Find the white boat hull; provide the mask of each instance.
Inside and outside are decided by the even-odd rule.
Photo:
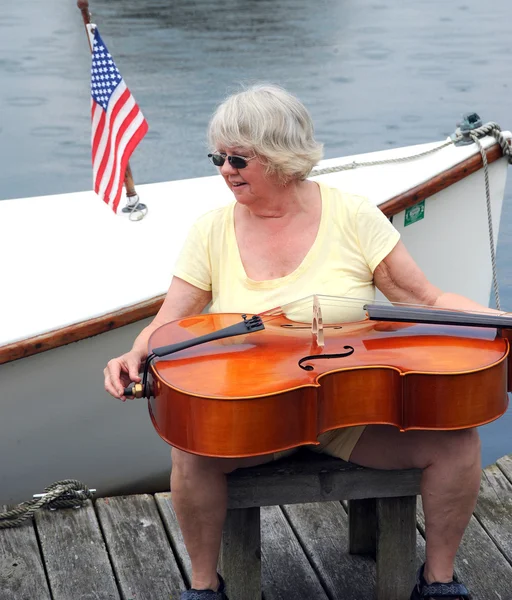
[[[157,436],[150,421],[145,400],[128,401],[124,404],[108,396],[103,387],[103,368],[108,360],[128,350],[147,319],[73,343],[0,365],[1,400],[0,449],[3,465],[0,475],[0,504],[24,501],[58,479],[76,478],[97,489],[99,495],[169,489],[170,447]],[[425,218],[405,228],[403,212],[395,215],[393,221],[408,249],[432,282],[442,289],[463,294],[483,304],[488,304],[492,279],[483,170],[475,173],[425,200]],[[410,173],[401,166],[404,177],[397,183],[395,167],[378,167],[322,176],[323,181],[367,195],[379,204],[423,180],[417,175],[404,183]],[[490,164],[494,241],[496,245],[504,193],[507,165],[504,158]],[[33,311],[42,313],[46,299],[49,307],[60,300],[52,296],[49,289],[43,289],[31,303]],[[191,218],[180,203],[183,225],[171,223],[169,227],[179,234],[173,251],[175,255]],[[186,182],[158,184],[159,194],[168,194],[173,203],[176,198],[176,190],[183,190]],[[145,237],[136,246],[152,261],[162,261],[164,243],[157,247],[157,259],[149,257],[150,237]],[[160,282],[147,281],[150,296],[165,292],[169,277],[165,275]],[[88,294],[88,286],[94,285],[94,267],[89,267],[91,275],[82,288]],[[31,336],[26,330],[23,335],[6,337],[4,344]],[[66,314],[61,326],[68,325],[74,318]],[[153,211],[149,193],[142,198]],[[146,276],[141,262],[138,268],[143,282]],[[78,296],[81,290],[76,284],[72,293]],[[156,239],[162,232],[148,230]],[[21,272],[25,265],[17,263],[16,272]],[[33,248],[27,252],[27,257],[37,251]],[[93,236],[90,243],[98,243],[97,237]],[[113,310],[106,305],[103,313]],[[422,167],[414,164],[412,171]],[[15,328],[10,320],[11,332]],[[134,297],[131,302],[141,301]]]

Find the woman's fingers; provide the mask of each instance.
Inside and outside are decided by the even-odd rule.
[[[139,358],[129,353],[127,354],[110,360],[104,370],[105,382],[105,390],[114,397],[122,400],[126,400],[124,393],[125,388],[132,382],[140,382],[141,379],[138,373],[140,364]]]
[[[105,388],[108,393],[117,398],[121,398],[124,391],[124,383],[122,380],[122,375],[124,368],[120,358],[109,360],[106,368],[104,369],[105,381]]]

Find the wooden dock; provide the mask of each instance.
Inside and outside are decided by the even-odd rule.
[[[37,513],[34,521],[17,528],[0,531],[0,600],[177,600],[189,579],[190,565],[170,501],[170,492],[153,495],[143,495],[102,498],[79,509],[43,510]],[[364,600],[373,598],[375,582],[375,564],[372,558],[348,555],[348,522],[345,504],[337,502],[262,508],[262,586],[264,600]],[[475,600],[512,600],[512,454],[484,470],[478,503],[457,557],[456,571],[472,593]],[[417,525],[418,566],[424,560],[423,516],[419,505]]]

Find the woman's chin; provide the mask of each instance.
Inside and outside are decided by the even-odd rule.
[[[248,187],[250,187],[246,184],[236,187],[232,187],[231,190],[235,197],[237,201],[244,202],[245,199],[245,201],[249,201]]]

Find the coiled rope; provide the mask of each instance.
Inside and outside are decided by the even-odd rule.
[[[508,163],[512,165],[512,149],[508,140],[503,134],[499,125],[493,121],[463,133],[459,130],[448,140],[426,151],[416,154],[403,157],[385,159],[376,161],[356,162],[312,170],[309,176],[315,176],[349,170],[357,168],[404,162],[417,159],[439,151],[448,146],[463,140],[469,137],[478,147],[482,158],[484,175],[490,250],[494,296],[497,310],[501,310],[497,273],[492,220],[491,202],[487,155],[479,138],[489,135],[493,136],[500,145],[504,156],[508,158]]]
[[[54,483],[46,488],[43,497],[25,502],[6,512],[0,514],[0,529],[12,528],[20,525],[27,520],[32,518],[37,511],[45,506],[51,510],[59,508],[78,508],[84,505],[87,500],[92,499],[93,494],[86,485],[77,480],[71,479],[66,479]]]

